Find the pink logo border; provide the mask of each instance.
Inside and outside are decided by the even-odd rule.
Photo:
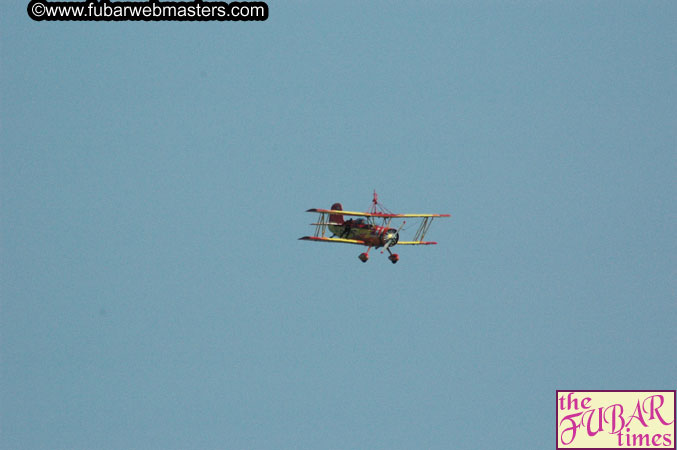
[[[662,389],[652,390],[596,390],[592,389],[570,390],[557,389],[556,391],[555,408],[555,428],[556,450],[618,450],[622,447],[589,448],[571,447],[559,447],[559,441],[558,430],[559,426],[558,419],[558,409],[557,402],[560,393],[579,392],[602,392],[611,393],[616,392],[635,393],[648,392],[671,393],[676,396],[674,404],[675,409],[673,417],[673,436],[677,437],[677,390],[666,390]],[[677,450],[677,439],[673,439],[673,447],[660,447],[664,450]],[[645,447],[649,450],[657,448],[658,447]],[[628,447],[631,449],[640,447]]]

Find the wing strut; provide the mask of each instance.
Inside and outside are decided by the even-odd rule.
[[[432,223],[433,217],[425,217],[421,223],[421,224],[415,235],[413,240],[416,241],[423,241],[425,235],[430,227],[431,223]]]
[[[314,237],[325,237],[325,234],[328,222],[328,217],[326,213],[320,213],[320,216],[315,230]]]

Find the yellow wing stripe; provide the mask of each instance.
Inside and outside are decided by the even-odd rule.
[[[396,245],[435,245],[438,243],[437,242],[417,241],[398,241]]]
[[[317,237],[309,236],[305,236],[298,239],[301,240],[318,241],[325,242],[344,243],[362,245],[366,245],[365,241],[358,240],[338,238]]]

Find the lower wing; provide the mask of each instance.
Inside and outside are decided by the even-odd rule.
[[[436,245],[437,243],[438,242],[418,241],[398,241],[396,245]]]
[[[361,245],[366,245],[365,241],[350,239],[336,238],[318,237],[305,236],[298,239],[300,240],[319,241],[324,242],[343,243]]]

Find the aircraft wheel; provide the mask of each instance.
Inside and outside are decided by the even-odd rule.
[[[393,254],[389,256],[390,261],[394,264],[396,264],[399,260],[399,256],[397,254]]]
[[[364,253],[362,253],[357,257],[364,263],[366,263],[368,259],[368,254]]]

